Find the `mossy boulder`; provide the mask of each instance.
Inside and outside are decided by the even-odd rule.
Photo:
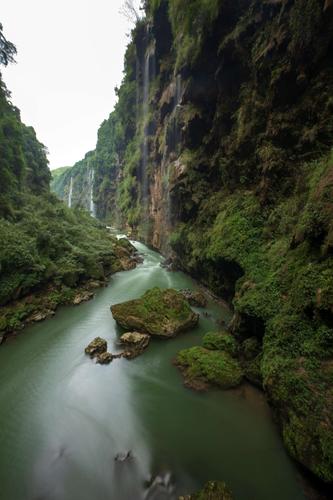
[[[204,487],[203,489],[198,492],[194,494],[179,497],[179,500],[233,500],[232,494],[224,482],[220,481],[209,481]]]
[[[104,353],[107,351],[107,341],[99,337],[97,337],[92,341],[91,341],[87,347],[85,349],[85,353],[91,357],[92,358]]]
[[[193,312],[188,303],[180,292],[172,289],[165,289],[153,288],[145,293],[141,298],[111,306],[112,315],[119,325],[128,330],[135,330],[141,333],[147,333],[151,335],[166,338],[174,337],[179,333],[188,329],[195,327],[199,319],[199,315]]]
[[[234,336],[226,332],[209,332],[204,336],[203,341],[203,347],[209,350],[217,350],[224,351],[233,356],[237,355],[238,349],[238,344]]]
[[[180,369],[184,377],[186,386],[192,388],[199,390],[204,390],[210,385],[216,385],[224,389],[235,387],[241,383],[243,377],[243,373],[240,364],[226,352],[222,351],[212,351],[200,346],[196,346],[191,348],[180,351],[177,356],[175,362],[176,366]]]

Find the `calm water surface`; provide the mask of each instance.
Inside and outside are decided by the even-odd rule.
[[[150,287],[196,288],[191,279],[180,272],[170,273],[160,267],[162,257],[141,244],[135,243],[146,260],[134,270],[114,275],[108,288],[99,290],[94,300],[78,307],[62,308],[52,320],[27,328],[24,333],[0,347],[0,500],[105,500],[176,499],[178,495],[193,492],[210,479],[223,479],[232,490],[236,500],[304,500],[294,467],[286,455],[261,394],[248,386],[236,391],[212,391],[203,395],[183,388],[181,376],[171,362],[178,350],[199,343],[204,333],[216,328],[215,319],[228,319],[229,312],[213,302],[207,309],[211,317],[201,317],[198,328],[169,341],[153,340],[145,353],[134,361],[115,360],[108,366],[98,366],[84,354],[84,348],[95,336],[107,339],[111,353],[119,350],[116,344],[120,331],[110,314],[110,305],[137,297]],[[115,456],[131,450],[133,458],[125,462],[115,462]],[[159,476],[151,488],[147,484]]]

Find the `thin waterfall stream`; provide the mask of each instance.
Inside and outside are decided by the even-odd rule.
[[[73,177],[71,177],[70,180],[70,185],[68,195],[68,207],[71,208],[72,206],[73,187]]]
[[[117,342],[120,331],[110,313],[110,305],[137,297],[153,286],[193,289],[197,287],[191,278],[180,272],[169,272],[160,266],[164,258],[140,243],[134,243],[144,257],[144,262],[131,271],[118,273],[112,276],[108,287],[98,290],[94,299],[78,307],[62,307],[54,318],[30,327],[0,348],[0,470],[1,500],[107,500],[174,499],[197,490],[208,480],[221,479],[227,483],[237,500],[300,500],[304,498],[295,467],[286,454],[262,394],[248,384],[231,391],[212,390],[206,393],[197,393],[184,388],[180,374],[171,362],[179,350],[199,343],[204,333],[217,329],[216,321],[231,317],[228,308],[212,300],[205,310],[195,309],[201,314],[199,326],[169,341],[153,340],[145,353],[134,360],[115,360],[108,366],[96,365],[84,352],[85,347],[96,335],[105,338],[112,353],[120,350]],[[130,452],[131,460],[120,462],[115,461],[117,454]]]

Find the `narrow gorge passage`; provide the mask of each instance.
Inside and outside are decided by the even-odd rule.
[[[0,352],[0,429],[0,469],[1,499],[93,500],[176,499],[179,495],[194,492],[211,478],[225,480],[238,500],[300,500],[304,498],[295,468],[286,454],[262,394],[249,385],[230,391],[211,391],[202,395],[184,388],[180,374],[172,364],[172,360],[180,349],[199,343],[204,333],[216,329],[216,319],[230,319],[230,311],[212,300],[205,310],[210,316],[203,315],[203,310],[196,309],[201,315],[198,327],[170,341],[153,340],[145,353],[133,361],[115,360],[108,366],[98,366],[84,354],[84,347],[97,335],[106,339],[112,352],[119,350],[117,339],[120,332],[110,313],[110,305],[137,297],[151,287],[196,288],[192,279],[180,272],[169,272],[161,267],[162,257],[142,244],[135,243],[138,250],[144,254],[144,262],[132,271],[118,273],[112,277],[109,286],[97,292],[95,299],[78,307],[64,307],[51,319],[29,328],[2,346]],[[132,455],[131,461],[115,462],[115,455],[129,451]],[[148,487],[158,475],[162,484]]]

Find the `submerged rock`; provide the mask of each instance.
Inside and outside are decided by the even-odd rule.
[[[91,357],[92,358],[96,357],[96,356],[107,352],[107,341],[99,337],[96,337],[93,341],[89,343],[89,344],[85,349],[85,353]]]
[[[194,327],[198,323],[199,315],[193,312],[188,303],[180,292],[172,289],[164,289],[154,288],[149,290],[139,299],[134,300],[111,306],[112,315],[119,325],[126,329],[140,332],[164,338],[174,337],[180,332]]]
[[[97,363],[100,364],[104,365],[105,364],[110,364],[113,359],[114,358],[112,354],[108,352],[104,352],[102,353],[97,355]]]
[[[179,500],[233,500],[232,494],[224,482],[220,481],[209,481],[202,490],[194,494],[179,497]]]
[[[138,356],[143,353],[148,346],[150,341],[150,336],[147,334],[142,334],[138,332],[131,332],[123,334],[120,338],[120,344],[125,346],[126,349],[122,356],[128,359],[132,359]]]
[[[198,307],[206,307],[207,303],[207,299],[203,292],[199,291],[193,291],[189,289],[180,290],[182,294],[189,303],[191,306]]]
[[[191,348],[180,351],[177,356],[175,362],[176,366],[180,369],[184,377],[186,386],[197,390],[202,390],[206,389],[211,385],[216,385],[224,389],[232,388],[237,386],[242,382],[243,374],[241,367],[238,361],[230,356],[226,351],[212,351],[200,346],[196,346]]]

